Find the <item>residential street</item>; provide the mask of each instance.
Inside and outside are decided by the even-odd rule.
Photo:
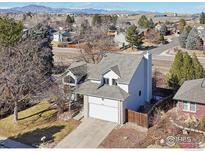
[[[95,148],[99,146],[100,144],[106,137],[115,127],[118,124],[110,122],[99,120],[97,119],[90,118],[86,119],[72,132],[61,141],[55,148]]]
[[[149,50],[153,55],[154,57],[154,55],[158,55],[165,51],[166,50],[170,48],[172,48],[179,45],[178,40],[178,38],[175,38],[171,41],[173,42],[167,43],[169,44],[162,45],[156,48]]]

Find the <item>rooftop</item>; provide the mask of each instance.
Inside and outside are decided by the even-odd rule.
[[[106,85],[100,86],[100,84],[89,82],[91,81],[88,81],[80,85],[80,87],[75,91],[76,93],[86,95],[100,97],[110,99],[124,100],[128,97],[128,93],[124,91],[124,90],[117,86],[113,85],[114,86]]]
[[[205,104],[205,82],[202,81],[205,79],[197,79],[195,80],[191,80],[185,81],[181,87],[179,89],[174,97],[175,100],[181,100],[188,101],[192,102],[201,103]]]
[[[90,65],[89,70],[90,70],[88,74],[88,79],[99,80],[101,80],[101,75],[105,72],[109,70],[113,70],[116,73],[120,75],[120,77],[118,80],[119,84],[120,83],[128,84],[132,77],[136,69],[140,63],[143,57],[143,55],[131,54],[123,54],[111,53],[107,53],[103,58],[98,64]]]

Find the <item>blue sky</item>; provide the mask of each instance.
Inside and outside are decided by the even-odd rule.
[[[205,2],[156,2],[38,2],[34,3],[26,2],[0,2],[0,8],[20,7],[25,5],[34,4],[47,6],[55,8],[93,8],[100,9],[119,10],[131,10],[144,11],[163,12],[168,12],[187,13],[199,13],[203,11],[205,12]]]

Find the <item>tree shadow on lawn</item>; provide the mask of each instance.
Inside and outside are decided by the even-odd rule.
[[[41,138],[45,136],[47,138],[43,141],[46,142],[53,142],[54,140],[54,135],[62,130],[65,126],[61,125],[59,126],[55,126],[43,128],[38,128],[35,130],[28,132],[23,133],[13,137],[9,137],[9,139],[13,140],[30,145],[32,145],[34,147],[40,147],[38,146],[44,142],[40,140],[42,139]]]
[[[17,119],[19,120],[23,120],[34,116],[37,115],[41,116],[41,114],[50,110],[52,109],[50,108],[48,108],[39,112],[37,112],[33,114]]]

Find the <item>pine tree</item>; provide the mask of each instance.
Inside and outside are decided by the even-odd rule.
[[[181,84],[179,84],[183,81],[181,81],[183,77],[182,71],[183,65],[183,53],[179,50],[175,56],[175,58],[173,63],[169,71],[167,78],[168,78],[167,80],[169,87],[171,87],[175,90],[177,90],[179,88]]]
[[[149,23],[149,28],[154,28],[155,26],[154,22],[153,22],[152,18],[150,18]]]
[[[142,39],[138,32],[137,27],[134,25],[133,25],[129,27],[127,31],[126,39],[127,43],[128,41],[130,45],[133,49],[134,46],[139,47],[142,43]]]
[[[165,43],[165,40],[163,35],[161,33],[160,36],[160,41],[163,43]]]
[[[159,30],[162,35],[166,36],[168,32],[167,26],[164,24],[160,27],[160,30]]]
[[[192,29],[189,34],[186,41],[186,49],[193,50],[197,49],[198,34],[198,32],[196,28],[192,28]]]
[[[102,18],[99,14],[95,14],[92,19],[92,23],[94,26],[97,25],[101,25],[102,23]]]
[[[197,79],[202,78],[204,74],[203,67],[200,63],[195,53],[193,53],[192,59],[193,63],[194,73],[194,78]]]
[[[188,32],[189,33],[192,29],[192,27],[190,26],[186,26],[186,28]]]
[[[167,82],[169,86],[175,90],[176,90],[182,85],[184,81],[189,80],[202,78],[204,74],[204,71],[202,66],[198,60],[195,54],[193,54],[193,58],[191,58],[191,57],[187,52],[183,53],[180,51],[178,51],[176,55],[173,63],[171,67],[167,76]]]
[[[182,72],[183,76],[183,81],[194,79],[194,72],[192,59],[190,55],[186,52],[183,54],[183,63],[184,61],[183,66]]]
[[[180,34],[184,29],[184,28],[186,25],[186,21],[184,19],[180,19],[179,24],[179,28]]]
[[[184,63],[183,59],[183,55],[182,51],[179,50],[176,55],[174,61],[170,70],[171,75],[172,74],[175,74],[179,80],[182,76],[182,73],[183,61]]]
[[[205,24],[205,15],[203,11],[200,16],[200,24]]]
[[[181,33],[178,39],[179,41],[179,43],[182,48],[186,48],[186,41],[189,33],[187,28],[184,28],[183,32]]]
[[[139,20],[138,23],[138,25],[142,28],[149,28],[150,24],[150,23],[146,16],[144,15],[142,15]]]
[[[23,27],[23,23],[21,21],[17,22],[12,18],[4,17],[0,17],[0,44],[4,46],[10,46],[14,45],[17,41],[19,41],[22,35]]]
[[[71,17],[70,15],[67,15],[66,19],[66,23],[69,24],[75,23],[74,22],[74,16]]]

